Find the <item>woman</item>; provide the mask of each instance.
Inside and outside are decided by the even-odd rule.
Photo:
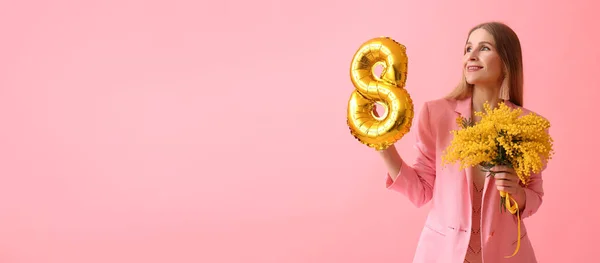
[[[469,32],[464,51],[463,76],[461,83],[445,98],[426,102],[420,112],[416,125],[417,155],[415,163],[411,166],[404,162],[393,146],[380,152],[388,170],[386,187],[404,194],[418,208],[431,201],[433,203],[421,234],[414,261],[419,263],[440,262],[456,263],[461,262],[510,262],[529,263],[537,261],[525,227],[521,225],[521,241],[518,253],[510,258],[504,258],[514,254],[517,243],[517,216],[499,209],[499,190],[506,191],[517,201],[522,219],[532,216],[541,205],[543,194],[541,173],[533,175],[527,187],[521,186],[514,170],[508,167],[495,167],[491,170],[499,173],[489,177],[477,167],[460,171],[457,166],[441,167],[441,155],[452,139],[450,131],[457,129],[456,118],[461,115],[479,122],[474,112],[483,110],[483,104],[487,101],[495,108],[499,102],[505,102],[509,107],[522,109],[524,115],[531,112],[523,108],[523,69],[520,42],[513,30],[504,24],[496,22],[479,24]]]

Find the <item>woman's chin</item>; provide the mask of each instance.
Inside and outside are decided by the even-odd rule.
[[[484,80],[480,78],[466,78],[466,83],[470,84],[471,85],[482,85],[486,83],[489,83],[489,81]]]
[[[475,85],[479,83],[478,82],[476,79],[471,79],[467,78],[466,80],[466,84],[467,83],[471,85]]]

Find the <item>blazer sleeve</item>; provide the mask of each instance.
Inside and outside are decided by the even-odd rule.
[[[405,195],[416,207],[420,207],[428,203],[432,197],[436,174],[436,140],[431,129],[429,103],[425,103],[420,112],[417,120],[416,133],[416,143],[415,147],[417,151],[415,162],[412,166],[408,165],[403,159],[399,174],[394,182],[390,176],[387,172],[386,188],[392,190],[399,192]]]
[[[543,189],[543,180],[540,171],[540,173],[533,174],[530,178],[530,183],[524,189],[526,198],[525,205],[522,212],[521,218],[524,219],[531,216],[537,212],[541,205],[543,201],[544,192]]]

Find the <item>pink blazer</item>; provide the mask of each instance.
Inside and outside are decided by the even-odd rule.
[[[441,162],[442,151],[448,146],[452,138],[450,131],[459,128],[455,120],[460,115],[467,118],[471,118],[471,98],[462,100],[439,99],[425,103],[416,122],[416,143],[417,155],[415,163],[411,166],[404,163],[395,182],[387,173],[386,188],[400,192],[406,196],[416,207],[420,207],[431,201],[432,205],[421,233],[413,262],[418,263],[463,263],[471,234],[472,204],[471,200],[472,186],[472,177],[469,169],[458,170],[458,165],[442,167]],[[523,221],[535,213],[542,203],[543,191],[541,173],[532,176],[531,182],[526,189],[526,204],[521,217],[521,244],[518,254],[507,260],[503,257],[513,255],[517,242],[517,217],[506,211],[502,213],[499,206],[499,193],[495,186],[493,177],[486,177],[483,193],[483,199],[481,231],[483,260],[487,263],[506,262],[532,263],[537,261]],[[507,101],[508,107],[519,107]],[[521,108],[524,114],[530,113],[527,109]]]

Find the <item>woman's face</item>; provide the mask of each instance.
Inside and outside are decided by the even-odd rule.
[[[496,50],[493,36],[484,29],[480,28],[472,32],[465,47],[464,64],[463,70],[467,83],[475,85],[493,85],[501,83],[501,78],[503,77],[502,62]]]

